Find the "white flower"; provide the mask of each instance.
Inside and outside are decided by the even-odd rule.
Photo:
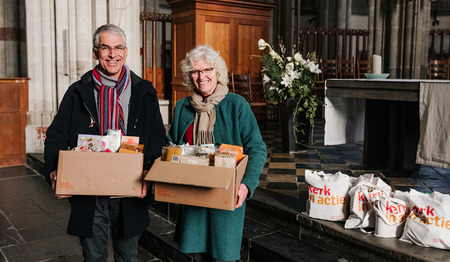
[[[287,57],[287,59],[286,57],[287,61],[291,62],[292,61],[292,57]]]
[[[272,86],[269,87],[269,90],[274,90],[278,91],[278,88],[277,87],[272,85]]]
[[[319,68],[318,64],[316,64],[313,62],[308,60],[308,63],[304,66],[307,68],[313,73],[316,73],[317,74],[321,72],[321,70]]]
[[[294,59],[297,61],[302,62],[303,58],[301,54],[298,52],[296,54],[295,52]]]
[[[286,65],[286,70],[290,71],[294,70],[294,64],[295,63],[291,62],[287,64]]]
[[[292,84],[293,78],[288,74],[284,73],[282,79],[284,80],[280,83],[283,85],[289,88],[293,87],[292,86]]]
[[[289,71],[288,73],[290,77],[292,80],[299,79],[300,77],[300,73],[297,71]]]
[[[272,49],[269,53],[273,58],[279,61],[282,61],[282,59],[280,55],[273,50]]]
[[[262,39],[259,39],[258,42],[258,46],[260,50],[263,50],[267,47],[271,48],[269,47],[271,46]]]
[[[265,74],[263,74],[263,83],[267,83],[271,82],[271,78]]]

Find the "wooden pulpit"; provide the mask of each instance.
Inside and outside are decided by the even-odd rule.
[[[276,4],[256,1],[220,0],[167,0],[172,9],[172,79],[172,108],[178,100],[191,94],[183,85],[183,81],[180,63],[191,49],[199,45],[207,44],[218,50],[228,66],[228,70],[240,75],[250,71],[252,77],[259,77],[261,70],[261,62],[255,62],[255,57],[259,57],[263,53],[258,48],[257,41],[262,38],[267,42],[269,41],[269,30],[271,11]]]

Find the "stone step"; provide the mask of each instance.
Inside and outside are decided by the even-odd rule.
[[[44,158],[43,153],[27,153],[26,158],[26,165],[30,168],[36,171],[37,173],[42,175],[45,176],[44,162]]]
[[[305,213],[307,195],[300,196],[300,201],[296,199],[270,191],[258,188],[253,197],[247,204],[246,219],[256,219],[270,225],[272,228],[277,228],[284,233],[313,245],[330,251],[337,255],[353,261],[450,261],[450,251],[433,248],[428,248],[419,246],[401,241],[397,238],[381,238],[377,237],[372,234],[363,233],[358,229],[344,229],[344,222],[335,222],[309,218]]]
[[[306,205],[307,192],[302,193],[300,200],[268,190],[258,188],[255,192],[253,198],[247,202],[246,218],[241,256],[243,261],[314,261],[315,257],[319,258],[323,261],[343,261],[347,260],[358,261],[362,260],[369,261],[449,261],[450,251],[422,247],[401,241],[396,238],[379,238],[371,234],[366,234],[356,230],[344,229],[344,222],[335,222],[313,219],[304,214]],[[164,261],[192,261],[189,256],[180,252],[177,246],[172,240],[175,228],[176,205],[156,202],[150,206],[151,223],[147,231],[143,234],[140,245],[159,258]],[[27,154],[27,165],[40,173],[44,174],[42,154]]]
[[[304,242],[286,233],[262,223],[255,219],[247,218],[245,224],[241,255],[241,261],[305,261],[305,252],[309,253],[311,257],[315,257],[321,261],[327,261],[328,258],[338,261],[336,256],[324,250],[319,249]],[[176,262],[192,261],[191,256],[183,253],[178,249],[178,245],[173,241],[177,205],[157,202],[153,202],[150,207],[149,211],[151,223],[140,239],[140,246],[163,261],[178,261]],[[42,175],[44,174],[43,158],[42,154],[27,154],[27,165]],[[309,259],[307,261],[315,261]]]
[[[311,245],[279,230],[252,219],[246,218],[241,251],[241,261],[253,261],[258,262],[275,261],[286,262],[309,261],[338,261],[341,257],[324,250]],[[175,223],[168,217],[166,208],[162,208],[160,203],[150,209],[151,223],[140,239],[140,245],[148,251],[163,261],[191,261],[191,256],[182,253],[178,248],[177,244],[173,242],[173,238],[175,229]],[[175,205],[165,204],[173,209]]]

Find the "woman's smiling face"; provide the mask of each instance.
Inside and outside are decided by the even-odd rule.
[[[202,59],[193,62],[193,69],[189,72],[191,72],[191,77],[196,89],[204,96],[208,96],[214,93],[215,89],[217,85],[217,76],[216,72],[213,67],[209,65]]]

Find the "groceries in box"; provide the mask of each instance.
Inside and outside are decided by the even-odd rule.
[[[120,130],[108,130],[107,135],[103,136],[99,136],[87,134],[79,134],[77,146],[70,151],[60,151],[58,162],[58,173],[56,185],[56,194],[79,195],[133,196],[140,196],[142,189],[143,155],[143,145],[139,144],[139,137],[126,136],[122,136]],[[134,153],[132,154],[123,154],[125,153]]]
[[[234,210],[237,202],[237,195],[240,184],[245,172],[248,161],[248,156],[244,155],[241,161],[237,164],[235,168],[227,168],[210,165],[210,158],[185,155],[181,155],[180,163],[176,163],[159,159],[156,159],[144,180],[153,181],[156,202],[157,201],[218,209],[229,210]]]
[[[139,137],[129,136],[122,136],[120,130],[108,130],[105,136],[85,134],[78,134],[77,147],[73,148],[72,151],[93,152],[108,152],[131,153],[142,153],[143,149],[143,145],[139,143]]]
[[[198,146],[190,145],[170,145],[163,148],[161,160],[170,162],[192,164],[197,165],[216,166],[218,167],[235,168],[243,157],[243,147],[234,145],[222,144],[218,147],[212,144],[207,144]]]

